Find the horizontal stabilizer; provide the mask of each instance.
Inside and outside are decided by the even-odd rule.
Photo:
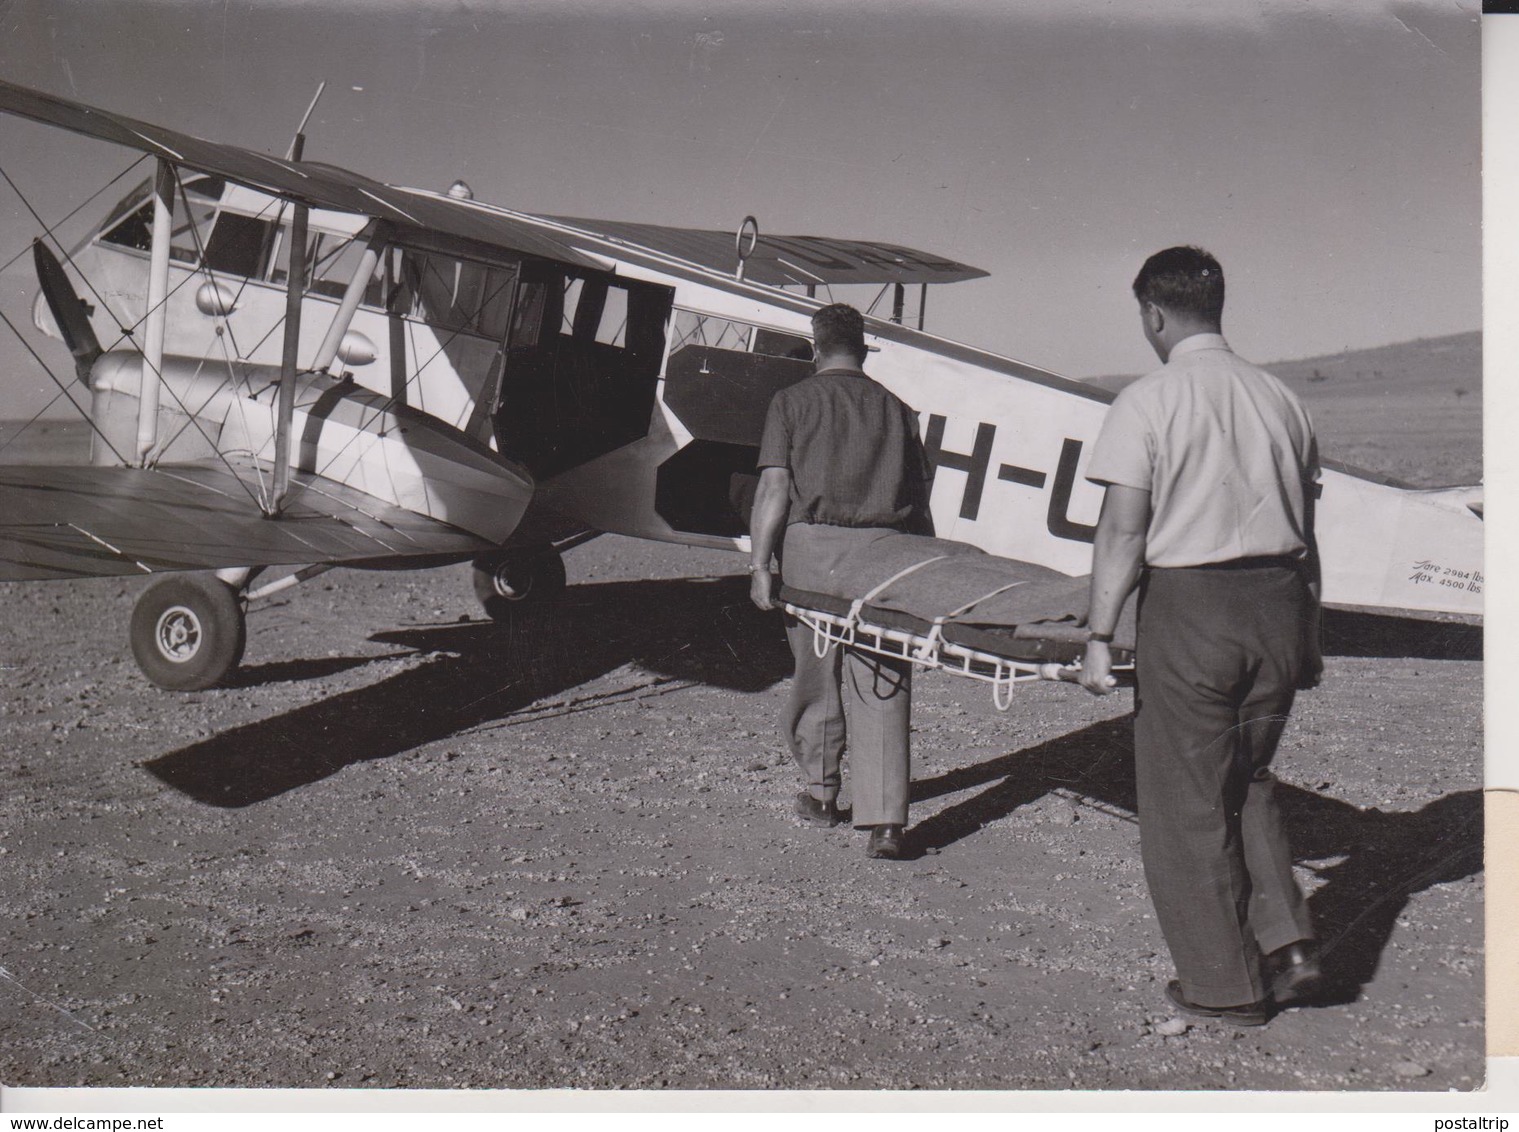
[[[744,265],[744,279],[772,286],[822,284],[950,283],[988,276],[986,271],[935,254],[886,243],[825,237],[760,234]],[[725,273],[735,272],[738,263],[734,233],[623,222],[560,217],[545,217],[559,223]]]

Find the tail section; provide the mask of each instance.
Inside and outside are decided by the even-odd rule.
[[[1324,581],[1323,596],[1325,603],[1393,614],[1480,619],[1484,608],[1484,530],[1481,487],[1412,489],[1325,467],[1317,526]]]

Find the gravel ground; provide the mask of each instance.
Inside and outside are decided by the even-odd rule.
[[[1472,1090],[1483,1084],[1481,632],[1343,616],[1332,620],[1326,684],[1301,698],[1278,761],[1300,872],[1327,945],[1334,994],[1251,1032],[1173,1017],[1160,991],[1172,970],[1147,900],[1137,852],[1127,693],[1099,702],[1067,686],[1029,687],[1000,715],[981,684],[927,676],[916,699],[913,860],[867,861],[862,833],[804,828],[789,812],[797,781],[774,728],[790,667],[778,621],[749,607],[738,557],[607,538],[571,553],[566,600],[502,626],[482,621],[464,568],[401,574],[335,573],[257,607],[238,685],[188,696],[155,691],[136,673],[124,641],[135,581],[0,586],[6,629],[0,640],[0,1080],[19,1086],[143,1086],[1034,1089]]]

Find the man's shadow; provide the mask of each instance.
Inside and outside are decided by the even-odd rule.
[[[1323,949],[1327,1003],[1353,1001],[1373,977],[1396,922],[1414,893],[1479,874],[1483,868],[1483,800],[1480,788],[1449,793],[1412,812],[1384,812],[1376,808],[1363,809],[1310,789],[1278,782],[1276,794],[1296,862],[1310,869],[1319,882],[1307,900]],[[980,787],[979,791],[920,822],[911,832],[915,852],[941,848],[974,834],[1053,791],[1137,825],[1131,716],[1097,723],[1047,742],[913,783],[912,801],[919,802]],[[1481,659],[1481,631],[1467,626],[1441,626],[1357,614],[1332,616],[1325,622],[1331,655]],[[1136,857],[1139,850],[1137,827],[1133,833]]]
[[[759,691],[790,675],[791,658],[778,624],[749,603],[746,577],[701,580],[657,580],[577,585],[551,606],[526,606],[509,622],[470,622],[383,631],[370,638],[426,659],[394,676],[254,723],[236,727],[147,762],[145,767],[163,782],[206,804],[231,808],[251,805],[322,779],[354,763],[390,757],[471,728],[494,722],[630,664],[647,673],[631,678],[626,692],[656,694],[660,685],[698,683],[744,691]],[[590,706],[564,705],[566,714]]]
[[[1388,812],[1357,807],[1315,791],[1279,781],[1275,790],[1296,862],[1307,866],[1320,882],[1307,901],[1322,947],[1329,1002],[1353,1001],[1376,972],[1381,954],[1411,896],[1435,885],[1471,877],[1483,869],[1483,799],[1479,788],[1444,795],[1414,812]],[[1136,806],[1132,751],[1132,716],[1096,724],[1036,746],[914,783],[912,801],[919,802],[981,786],[981,791],[942,810],[915,826],[911,834],[916,852],[944,847],[973,834],[1054,790],[1112,816],[1135,822]],[[1134,828],[1133,851],[1139,854],[1138,828]]]
[[[748,603],[746,578],[605,583],[572,587],[558,605],[525,609],[509,623],[472,622],[387,631],[372,637],[427,659],[392,678],[213,736],[144,764],[160,780],[208,805],[246,807],[326,777],[354,763],[386,758],[510,715],[631,663],[651,675],[622,691],[657,694],[660,685],[695,682],[752,693],[790,676],[792,660],[774,620]],[[1365,810],[1297,786],[1281,784],[1278,795],[1294,852],[1322,881],[1308,901],[1325,947],[1326,972],[1342,1001],[1371,979],[1398,917],[1414,892],[1474,875],[1482,869],[1482,798],[1479,789],[1451,793],[1410,814]],[[914,802],[982,787],[915,826],[912,836],[917,851],[950,845],[1055,790],[1130,822],[1135,812],[1131,719],[1100,722],[1036,746],[913,783]],[[1361,656],[1432,655],[1471,660],[1481,656],[1480,629],[1388,625],[1389,619],[1355,616],[1325,623],[1333,654]],[[595,695],[559,707],[566,713],[594,707]]]

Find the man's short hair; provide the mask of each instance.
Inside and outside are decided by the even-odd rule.
[[[1133,282],[1133,293],[1142,304],[1147,302],[1217,324],[1221,321],[1225,295],[1224,275],[1218,262],[1209,252],[1194,246],[1176,246],[1156,253],[1147,259]]]
[[[859,361],[863,362],[867,354],[864,338],[864,318],[857,309],[845,303],[836,303],[820,308],[812,317],[812,322],[817,356],[835,352],[849,352]]]

